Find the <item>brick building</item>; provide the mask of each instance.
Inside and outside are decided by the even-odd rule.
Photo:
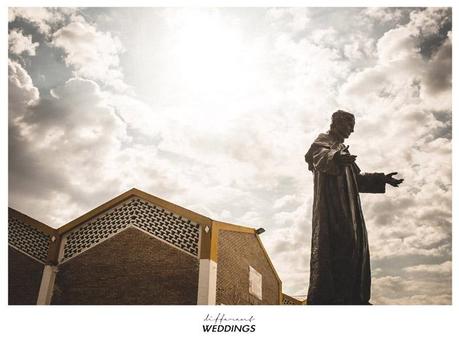
[[[52,228],[13,209],[9,208],[9,304],[226,304],[284,304],[286,296],[282,294],[282,284],[259,237],[257,230],[216,221],[136,189],[132,189],[109,201],[57,229]]]
[[[282,304],[285,305],[306,305],[306,298],[296,298],[283,293],[283,299]]]

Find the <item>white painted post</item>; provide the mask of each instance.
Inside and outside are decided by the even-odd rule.
[[[216,291],[217,269],[217,264],[215,261],[208,259],[200,259],[199,275],[198,292],[198,296],[197,305],[216,305]]]
[[[37,305],[50,305],[54,288],[54,284],[57,271],[57,266],[45,265],[44,268],[40,287],[37,301]]]

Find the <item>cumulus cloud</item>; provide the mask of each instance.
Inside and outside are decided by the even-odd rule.
[[[35,51],[39,44],[38,42],[32,42],[32,35],[25,36],[20,30],[10,30],[8,38],[9,52],[14,54],[19,55],[23,53],[31,56],[35,56]]]
[[[10,70],[10,80],[15,81],[10,83],[10,93],[17,99],[10,108],[10,118],[15,116],[10,125],[9,143],[10,147],[9,167],[11,196],[14,204],[21,208],[34,200],[41,200],[51,197],[60,196],[76,202],[85,193],[82,189],[95,193],[99,192],[108,193],[105,183],[110,177],[109,166],[126,136],[124,124],[114,113],[113,109],[104,102],[104,98],[97,84],[92,81],[76,78],[70,79],[63,85],[53,90],[52,97],[38,99],[38,94],[25,70],[13,64]],[[34,206],[33,213],[46,221],[50,220],[46,213]],[[20,102],[17,94],[23,95]],[[46,188],[39,185],[46,182]],[[18,81],[22,76],[22,84]]]
[[[402,107],[410,103],[422,104],[425,109],[450,110],[451,106],[451,96],[450,92],[451,78],[451,43],[449,34],[445,33],[444,37],[436,39],[442,43],[434,53],[432,58],[426,60],[421,53],[421,46],[425,38],[422,33],[423,28],[419,22],[431,22],[439,21],[435,27],[439,27],[444,20],[434,11],[416,11],[411,16],[417,19],[409,22],[405,25],[401,25],[384,33],[377,43],[378,63],[374,66],[354,74],[344,85],[340,95],[342,103],[350,106],[358,112],[363,113],[371,107],[386,106]],[[433,28],[428,31],[436,32]]]
[[[48,26],[49,48],[63,52],[65,65],[73,71],[73,77],[52,87],[50,93],[35,86],[25,66],[9,61],[10,161],[10,205],[48,223],[58,225],[134,186],[211,217],[243,225],[267,228],[261,237],[283,282],[284,292],[294,295],[305,295],[308,285],[312,203],[312,177],[304,162],[304,153],[317,134],[328,129],[331,113],[338,108],[350,110],[357,115],[356,131],[348,143],[363,171],[398,171],[405,181],[399,189],[388,188],[385,195],[362,194],[374,270],[373,299],[374,303],[450,303],[451,296],[448,268],[451,261],[451,56],[450,11],[442,9],[277,9],[253,9],[248,16],[237,11],[194,9],[143,10],[134,14],[143,30],[122,23],[133,21],[129,11],[112,10],[97,16],[103,19],[104,31],[95,22],[84,19],[83,12],[65,14],[66,21]],[[141,53],[132,47],[146,39],[151,43]],[[22,17],[34,23],[34,16],[23,11]],[[131,86],[140,96],[125,91]]]
[[[445,97],[444,93],[448,93],[450,91],[452,84],[451,79],[452,57],[452,47],[451,32],[449,32],[445,40],[433,56],[426,69],[423,80],[426,86],[426,92],[433,97],[434,96],[441,96],[443,100]]]
[[[31,78],[25,69],[17,62],[8,60],[8,96],[9,116],[10,122],[15,120],[24,114],[28,106],[37,101],[39,97],[39,90],[34,86]]]
[[[266,16],[272,25],[277,26],[279,25],[287,27],[290,31],[296,33],[301,31],[305,29],[310,21],[311,14],[309,8],[274,8],[267,11]]]
[[[9,22],[12,22],[19,18],[23,19],[31,23],[37,27],[41,33],[46,35],[50,33],[52,29],[52,27],[64,20],[64,13],[68,13],[73,11],[72,9],[56,8],[34,7],[9,7],[8,18]]]
[[[352,72],[355,60],[363,55],[356,45],[353,51],[348,40],[339,41],[339,35],[333,27],[317,30],[310,34],[310,41],[323,49],[339,71],[332,79],[337,80],[338,95],[337,100],[338,106],[357,113],[356,133],[351,142],[361,167],[368,171],[398,171],[409,185],[396,191],[389,188],[387,196],[361,195],[369,231],[371,252],[374,264],[385,259],[407,258],[424,256],[444,260],[451,259],[451,143],[449,134],[451,127],[449,120],[451,113],[451,41],[447,32],[437,39],[440,43],[428,59],[423,53],[422,46],[428,32],[438,35],[447,20],[447,10],[412,10],[411,19],[404,24],[396,24],[404,16],[399,11],[380,10],[366,14],[385,25],[392,25],[375,42],[376,54],[367,53],[365,58],[377,57],[362,69]],[[293,245],[293,239],[283,239],[272,247],[281,260]],[[448,302],[448,297],[426,297],[413,295],[407,302]],[[279,222],[290,223],[285,212],[275,215]],[[408,292],[422,292],[422,284],[417,289],[415,278]],[[354,59],[348,63],[340,60],[340,46],[344,48],[344,57]],[[376,281],[373,288],[378,299],[378,287],[385,284]],[[448,113],[441,120],[437,114],[438,110]],[[291,48],[285,50],[289,56],[296,56]],[[291,43],[294,47],[302,44],[292,39]],[[428,23],[429,28],[424,28],[422,23]],[[425,181],[435,175],[431,182]],[[338,81],[341,74],[344,82]],[[331,48],[331,42],[338,42]],[[433,95],[437,88],[439,94]],[[314,62],[323,66],[327,64]]]
[[[404,268],[403,270],[406,272],[411,273],[427,273],[440,274],[451,275],[452,269],[452,263],[451,261],[447,261],[441,264],[419,265]]]
[[[86,22],[83,17],[77,15],[72,17],[72,22],[53,33],[52,40],[53,45],[64,50],[66,64],[74,68],[77,76],[105,82],[118,90],[126,90],[126,86],[123,81],[123,75],[120,69],[119,62],[119,55],[123,50],[120,40],[109,32],[100,32],[92,25]]]
[[[112,93],[106,92],[94,81],[76,77],[51,90],[51,96],[40,97],[27,71],[15,62],[10,62],[10,93],[13,99],[10,103],[9,154],[9,185],[11,206],[55,227],[65,223],[104,201],[133,187],[139,187],[154,194],[165,197],[181,205],[187,205],[183,193],[186,189],[185,185],[198,176],[195,169],[190,168],[186,174],[182,174],[165,156],[158,155],[156,144],[139,140],[132,131],[133,127],[123,117],[131,121],[129,109],[135,111],[140,108],[148,109],[139,102],[122,100],[126,107],[117,108],[118,103]]]
[[[451,8],[439,8],[431,7],[425,9],[421,11],[415,11],[411,12],[410,17],[410,25],[417,28],[420,32],[419,33],[424,37],[431,35],[437,35],[443,26],[452,21],[450,16],[451,12]]]
[[[364,162],[368,158],[374,162],[372,167],[382,166],[389,160],[397,161],[392,167],[396,166],[416,190],[401,197],[391,198],[396,203],[390,204],[375,201],[370,217],[374,217],[377,224],[393,223],[398,219],[397,210],[403,218],[403,211],[422,211],[421,202],[426,205],[438,202],[438,210],[443,209],[444,222],[451,213],[447,199],[450,198],[451,166],[440,161],[450,161],[451,145],[448,137],[437,136],[433,133],[449,126],[449,122],[440,120],[434,114],[433,109],[451,111],[451,99],[450,84],[451,80],[450,41],[446,39],[437,52],[427,61],[423,60],[416,42],[419,33],[412,22],[384,34],[378,42],[379,63],[375,66],[354,74],[342,88],[343,101],[352,101],[358,97],[358,101],[352,102],[352,107],[359,108],[362,114],[361,122],[362,132],[357,129],[360,145],[366,140],[366,151],[362,150]],[[371,137],[376,127],[384,127],[384,134],[389,137],[383,147],[373,144]],[[436,87],[433,80],[427,76],[430,69],[438,70],[445,85]],[[439,104],[431,89],[438,89],[444,101]],[[425,184],[427,175],[435,175],[435,185]],[[366,108],[372,108],[379,115],[371,115]],[[432,158],[437,158],[437,162],[432,162]],[[417,222],[421,227],[423,222]],[[422,15],[429,16],[429,12]]]
[[[122,93],[132,91],[124,81],[124,76],[120,64],[120,55],[124,50],[119,38],[111,33],[99,31],[94,23],[90,23],[79,8],[54,8],[36,7],[32,8],[22,7],[9,9],[9,51],[14,54],[34,56],[40,43],[43,47],[43,54],[48,54],[48,59],[56,59],[57,63],[63,56],[66,66],[72,71],[74,76],[93,80],[103,87],[109,87],[113,90]],[[22,27],[32,34],[27,35],[23,33]],[[35,40],[40,38],[43,42],[32,42],[32,36]],[[59,52],[55,48],[62,49],[63,55]],[[30,25],[35,26],[35,30],[31,29]],[[23,24],[24,20],[28,24]],[[46,65],[52,61],[47,61]],[[59,69],[65,67],[61,65]],[[41,74],[42,78],[46,76]]]
[[[377,277],[373,279],[373,302],[376,304],[403,304],[443,304],[445,305],[452,304],[451,279],[451,267],[449,263],[445,263],[438,266],[426,265],[415,266],[403,269],[406,272],[399,276],[391,276]],[[429,270],[426,274],[425,270]]]
[[[369,8],[365,8],[362,12],[362,14],[380,23],[394,22],[398,22],[402,17],[402,13],[401,9],[385,8],[371,7]]]
[[[405,178],[406,186],[395,191],[389,189],[387,197],[362,196],[369,231],[371,252],[374,264],[379,264],[385,260],[393,260],[395,266],[405,260],[424,257],[444,262],[442,268],[450,262],[451,255],[451,138],[449,134],[451,127],[451,50],[450,32],[440,33],[442,27],[447,27],[448,15],[447,9],[412,10],[409,21],[385,32],[377,42],[378,59],[376,64],[352,75],[342,87],[340,101],[359,113],[354,143],[360,164],[364,169],[373,170],[399,171],[401,177]],[[451,303],[450,281],[440,278],[437,285],[431,277],[423,281],[404,275],[396,277],[392,275],[378,279],[373,284],[374,296],[376,303]],[[435,48],[429,56],[422,51],[425,39],[437,34]],[[404,270],[412,274],[422,266],[411,266]],[[373,138],[384,135],[383,144]],[[429,293],[420,295],[424,290]]]

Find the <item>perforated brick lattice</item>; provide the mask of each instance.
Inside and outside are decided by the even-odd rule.
[[[8,243],[23,252],[43,262],[46,262],[49,244],[49,236],[43,233],[38,230],[14,217],[10,216],[8,219]]]
[[[198,257],[199,233],[199,224],[136,197],[125,202],[105,213],[95,218],[72,231],[67,237],[64,249],[63,261],[78,254],[124,229],[131,224],[174,245],[175,246],[192,254]]]
[[[132,223],[139,228],[144,230],[170,243],[198,257],[199,231],[199,226],[198,224],[176,214],[169,212],[162,208],[154,206],[147,202],[140,199],[135,199],[132,204],[134,207],[134,214],[132,217]]]
[[[305,302],[301,299],[293,298],[289,296],[285,295],[283,295],[282,305],[305,305]]]
[[[284,295],[283,299],[283,303],[281,304],[286,305],[295,305],[297,304],[286,297]]]

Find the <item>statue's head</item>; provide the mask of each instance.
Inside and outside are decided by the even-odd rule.
[[[355,119],[354,115],[348,112],[342,110],[338,110],[332,114],[332,122],[330,127],[330,131],[332,132],[343,140],[349,137],[354,130],[355,123]]]

